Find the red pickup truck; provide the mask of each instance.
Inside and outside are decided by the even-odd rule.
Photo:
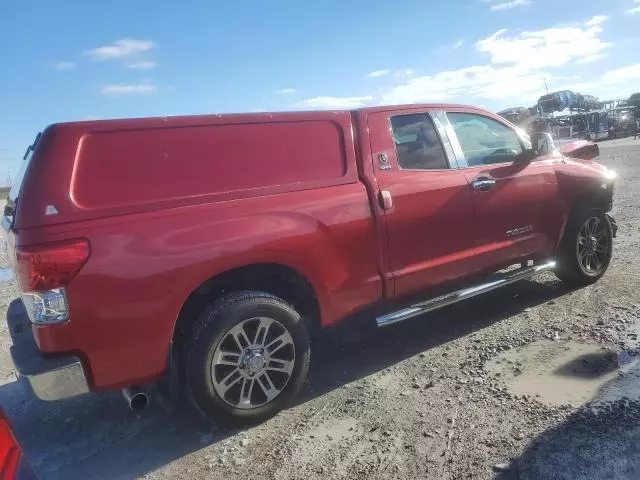
[[[381,327],[481,294],[544,271],[554,271],[561,280],[582,286],[598,280],[609,266],[616,227],[610,215],[615,173],[590,159],[598,155],[598,146],[581,140],[557,150],[547,133],[532,138],[497,115],[472,107],[453,105],[410,105],[342,111],[237,114],[77,122],[49,126],[26,152],[23,178],[12,193],[3,219],[22,299],[9,310],[15,365],[41,399],[54,400],[93,391],[123,389],[133,408],[145,406],[148,398],[137,388],[168,377],[204,417],[250,423],[269,417],[291,401],[303,384],[310,359],[310,331],[330,327],[358,313],[368,316]]]

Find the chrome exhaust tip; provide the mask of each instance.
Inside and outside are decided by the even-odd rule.
[[[136,387],[122,389],[122,393],[129,407],[133,411],[139,411],[147,408],[150,402],[150,396],[145,392]]]

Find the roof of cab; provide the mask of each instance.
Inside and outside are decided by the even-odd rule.
[[[76,127],[82,129],[90,129],[95,131],[104,130],[127,129],[139,127],[180,126],[193,126],[209,124],[240,123],[256,123],[264,121],[283,121],[328,120],[335,116],[342,117],[354,114],[362,114],[367,115],[372,113],[399,110],[436,108],[437,109],[460,108],[476,111],[486,111],[481,108],[467,105],[455,104],[435,104],[414,104],[379,106],[364,107],[359,109],[347,110],[286,111],[280,112],[262,112],[172,116],[149,117],[78,121],[55,124],[57,126]]]
[[[438,103],[428,103],[424,104],[411,104],[389,105],[385,105],[366,107],[355,110],[366,114],[398,110],[421,109],[430,109],[445,110],[453,108],[460,109],[459,108],[477,111],[486,111],[485,109],[474,106],[462,104]]]

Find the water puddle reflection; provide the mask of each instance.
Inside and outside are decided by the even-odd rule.
[[[624,322],[624,331],[621,336],[623,344],[606,348],[599,344],[568,341],[539,341],[502,353],[487,363],[487,368],[491,375],[516,395],[527,395],[549,405],[560,405],[571,404],[575,406],[591,403],[593,405],[603,405],[624,399],[636,401],[640,400],[640,317],[637,313],[629,312]]]
[[[8,281],[13,279],[13,270],[10,268],[0,268],[0,281]]]

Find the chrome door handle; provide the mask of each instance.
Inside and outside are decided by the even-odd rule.
[[[490,189],[494,186],[495,186],[496,181],[494,179],[486,178],[475,179],[471,184],[474,190],[478,190],[485,191]]]

